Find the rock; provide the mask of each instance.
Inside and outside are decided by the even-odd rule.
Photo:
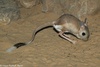
[[[91,15],[95,14],[100,11],[100,5],[99,7],[100,1],[100,0],[18,0],[22,6],[24,6],[26,8],[32,8],[33,5],[42,4],[42,11],[45,12],[53,12],[57,14],[61,15],[65,13],[69,13],[74,15],[79,18],[83,17],[81,16]]]
[[[35,0],[17,0],[18,3],[22,6],[26,8],[31,8],[34,4],[35,6]]]
[[[95,14],[96,13],[100,11],[100,5],[99,7],[100,1],[100,0],[45,0],[49,2],[46,2],[47,6],[48,4],[48,10],[51,10],[50,7],[52,7],[52,12],[53,11],[56,13],[61,15],[61,14],[65,13],[69,13],[74,15],[80,18],[81,17],[87,15]]]
[[[17,20],[20,16],[20,11],[18,7],[16,2],[14,1],[16,0],[0,0],[0,22],[4,22],[4,23],[8,24],[13,20]]]

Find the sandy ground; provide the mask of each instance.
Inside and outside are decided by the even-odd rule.
[[[48,22],[52,21],[58,18],[59,16],[54,13],[49,13],[51,12],[45,13],[40,12],[42,11],[37,11],[37,12],[33,9],[22,9],[21,12],[22,13],[21,15],[22,19],[19,20],[8,25],[5,25],[1,24],[0,27],[0,67],[100,67],[100,13],[99,13],[96,15],[87,16],[88,20],[88,22],[90,33],[91,34],[89,40],[86,42],[83,41],[73,37],[77,42],[76,45],[74,45],[67,41],[63,39],[58,36],[57,32],[56,32],[51,28],[46,29],[42,31],[37,34],[35,39],[33,43],[29,45],[22,47],[16,50],[11,53],[7,53],[6,50],[10,47],[16,43],[21,42],[27,42],[31,38],[32,32],[33,30],[42,24]]]

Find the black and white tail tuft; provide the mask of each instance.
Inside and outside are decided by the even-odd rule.
[[[11,52],[20,47],[26,45],[26,43],[18,43],[8,49],[6,52]]]

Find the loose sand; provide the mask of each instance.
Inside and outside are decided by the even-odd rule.
[[[87,16],[88,20],[89,30],[90,28],[90,35],[91,33],[89,40],[85,42],[74,37],[71,38],[74,38],[77,42],[76,46],[67,41],[63,39],[58,36],[57,32],[56,32],[51,28],[50,28],[43,30],[37,34],[35,39],[33,43],[29,45],[22,47],[16,50],[11,53],[6,53],[6,49],[7,49],[16,43],[21,42],[26,42],[30,40],[32,33],[33,30],[44,23],[52,21],[58,18],[60,16],[50,12],[46,13],[42,13],[41,11],[37,11],[37,12],[33,9],[22,9],[21,11],[21,15],[22,19],[19,19],[19,20],[8,25],[3,25],[3,23],[1,23],[0,28],[0,67],[12,67],[10,66],[17,67],[100,67],[100,13],[99,13],[96,15]],[[35,16],[34,14],[35,12]]]

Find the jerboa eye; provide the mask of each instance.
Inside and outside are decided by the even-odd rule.
[[[85,36],[87,34],[84,32],[83,31],[82,36]]]

